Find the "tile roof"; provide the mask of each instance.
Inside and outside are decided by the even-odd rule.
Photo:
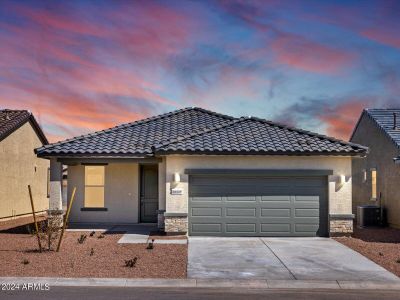
[[[24,110],[16,110],[4,109],[0,111],[0,141],[2,140],[19,128],[28,121],[30,121],[33,127],[44,144],[49,144],[42,130],[39,125],[36,121],[31,112]]]
[[[182,153],[237,154],[299,154],[360,155],[366,153],[367,148],[321,135],[256,118],[236,118],[220,114],[199,108],[186,108],[177,111],[134,122],[42,147],[37,150],[37,154],[42,157],[57,156],[154,156],[155,154]]]
[[[358,153],[365,153],[367,149],[359,145],[346,142],[325,136],[294,128],[262,119],[251,117],[246,118],[242,117],[231,122],[184,138],[179,138],[168,142],[155,145],[154,148],[156,154],[172,153],[200,153],[205,154],[209,153],[216,154],[296,154],[302,155],[307,154],[341,154],[346,155]]]
[[[400,109],[365,109],[364,111],[371,119],[375,121],[375,124],[394,142],[396,146],[400,148]],[[396,127],[393,120],[395,120],[394,113],[396,116]]]
[[[121,125],[108,129],[81,136],[53,144],[37,149],[37,153],[41,156],[50,155],[101,155],[142,156],[151,155],[152,151],[151,147],[156,143],[176,138],[208,127],[212,127],[233,120],[233,117],[228,116],[216,113],[199,108],[185,108],[176,111]]]

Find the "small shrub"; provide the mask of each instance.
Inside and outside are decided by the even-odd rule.
[[[90,233],[90,237],[93,237],[95,235],[95,231],[93,231]]]
[[[22,264],[26,265],[30,263],[28,259],[23,259]]]
[[[400,259],[399,257],[396,261],[396,263],[399,263],[400,265]]]
[[[102,232],[98,237],[98,239],[106,238],[105,237],[105,236]]]
[[[86,235],[82,234],[78,239],[78,243],[81,244],[83,244],[85,241],[87,237]]]
[[[149,242],[146,249],[150,250],[154,248],[154,239],[152,239],[151,242]]]
[[[381,252],[379,252],[380,257],[381,256],[383,256],[385,255]]]
[[[94,254],[94,250],[95,249],[91,248],[90,256],[93,256]]]
[[[131,267],[129,268],[135,267],[136,263],[138,258],[136,257],[132,258],[134,259],[125,260],[125,267]]]
[[[52,219],[48,219],[48,221],[39,223],[39,228],[38,232],[39,234],[39,238],[46,243],[47,243],[47,249],[48,251],[52,250],[53,243],[57,240],[58,240],[60,233],[61,229],[58,222],[57,221]]]

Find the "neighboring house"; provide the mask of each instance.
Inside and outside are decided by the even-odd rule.
[[[73,187],[77,188],[76,198],[71,211],[71,222],[136,223],[156,222],[168,232],[186,232],[190,235],[218,236],[327,236],[331,233],[352,231],[352,221],[351,158],[365,156],[367,148],[362,146],[253,117],[236,118],[198,108],[187,108],[48,145],[37,149],[37,156],[51,160],[51,209],[57,210],[60,203],[60,196],[61,164],[68,165],[68,193],[70,198]]]
[[[400,166],[399,162],[400,154],[400,109],[365,109],[361,115],[350,139],[352,142],[361,143],[369,147],[369,152],[366,159],[358,160],[353,160],[353,211],[356,212],[357,205],[370,204],[383,205],[387,210],[387,218],[390,226],[400,228]]]
[[[38,158],[34,152],[34,148],[49,144],[43,132],[30,111],[22,110],[0,110],[0,220],[4,220],[13,217],[26,215],[32,212],[28,189],[31,184],[36,211],[43,211],[47,209],[49,204],[48,195],[48,187],[47,182],[48,177],[49,161]]]

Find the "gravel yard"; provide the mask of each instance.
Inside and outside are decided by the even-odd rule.
[[[381,266],[400,277],[400,230],[391,228],[368,228],[362,229],[354,227],[354,234],[350,237],[339,237],[334,239],[360,253]]]
[[[186,278],[187,252],[187,245],[154,244],[154,249],[148,250],[146,244],[116,244],[123,234],[105,234],[103,238],[99,238],[101,231],[96,232],[94,236],[90,236],[90,232],[65,232],[60,252],[50,251],[39,253],[36,236],[25,233],[13,233],[8,226],[3,226],[0,230],[0,260],[2,264],[0,271],[0,276],[81,277],[148,278]],[[133,267],[125,267],[125,261],[133,259],[137,258]],[[88,236],[81,245],[78,240],[82,234]],[[56,240],[53,247],[56,248],[57,242]],[[27,227],[22,224],[22,228]]]

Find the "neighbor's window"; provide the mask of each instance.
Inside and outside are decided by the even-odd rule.
[[[367,180],[367,171],[368,170],[364,169],[362,171],[362,181],[364,184]]]
[[[105,170],[105,166],[85,166],[85,192],[84,207],[90,207],[99,208],[104,207],[104,192]]]
[[[50,168],[48,168],[47,171],[47,198],[50,198]]]
[[[376,169],[371,169],[371,186],[372,190],[371,191],[371,196],[372,200],[376,200],[377,198],[377,173]]]

